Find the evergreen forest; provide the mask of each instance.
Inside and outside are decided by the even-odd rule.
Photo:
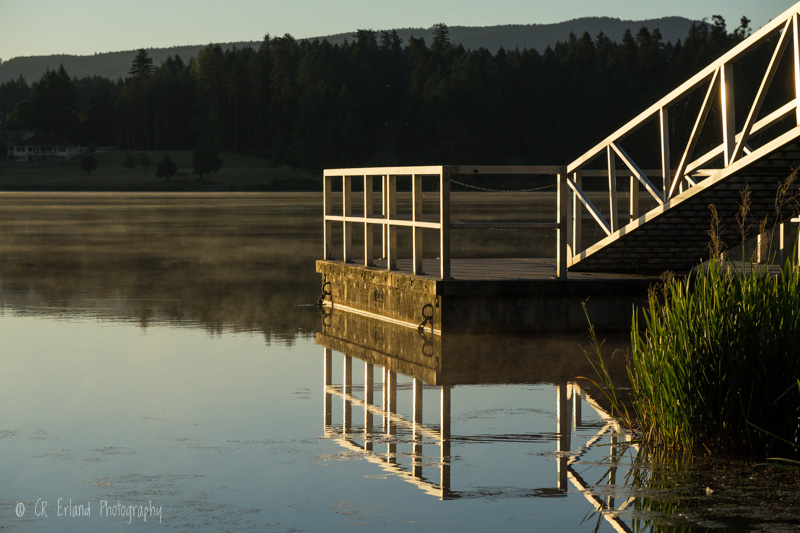
[[[546,49],[472,50],[451,42],[446,24],[436,24],[429,39],[411,38],[405,43],[395,31],[360,30],[344,43],[266,36],[259,46],[228,49],[210,43],[188,62],[175,55],[156,65],[144,49],[132,57],[129,73],[123,80],[98,77],[72,78],[63,66],[30,83],[22,77],[0,84],[0,142],[10,147],[26,132],[54,133],[84,146],[116,146],[123,150],[189,150],[200,144],[216,146],[219,150],[262,157],[273,165],[286,165],[305,169],[400,164],[550,164],[569,162],[750,34],[749,21],[743,16],[739,26],[729,33],[724,18],[694,23],[683,40],[664,42],[658,29],[629,30],[612,40],[608,35],[570,34],[566,40]]]

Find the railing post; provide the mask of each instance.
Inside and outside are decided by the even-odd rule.
[[[343,223],[343,262],[349,262],[352,260],[352,223],[345,220]],[[351,202],[352,198],[352,187],[351,176],[343,176],[343,217],[349,217],[352,213],[352,206]]]
[[[373,176],[364,175],[364,182],[364,256],[365,254],[364,262],[365,266],[374,266],[374,228],[368,220],[374,214],[373,199]]]
[[[450,234],[450,181],[452,168],[448,167],[442,167],[440,171],[440,273],[441,279],[448,279],[451,277]]]
[[[414,274],[423,274],[423,236],[421,227],[415,225],[422,220],[422,176],[415,173],[412,177],[412,220],[415,224],[413,228],[412,251],[412,270]]]
[[[667,107],[662,107],[659,112],[660,124],[661,154],[662,186],[662,196],[664,201],[668,200],[671,183],[670,147],[669,136],[669,117]]]
[[[327,260],[333,259],[332,236],[333,222],[327,219],[327,216],[333,215],[332,208],[332,177],[327,175],[323,175],[324,218],[324,228],[323,232],[324,250],[324,259]]]
[[[582,246],[582,202],[579,201],[577,193],[573,191],[572,206],[572,237],[571,241],[572,247],[572,256],[579,254]],[[579,190],[582,188],[582,172],[577,171],[573,173],[573,181]]]
[[[629,210],[629,222],[633,221],[639,217],[639,182],[636,176],[631,176],[630,179]]]
[[[609,195],[609,207],[610,211],[609,220],[611,232],[617,231],[618,227],[617,199],[616,190],[616,154],[610,145],[606,148],[607,152],[608,173]]]
[[[720,90],[722,114],[723,139],[724,155],[724,163],[726,167],[733,163],[732,159],[736,145],[735,136],[736,132],[735,119],[733,66],[732,61],[724,64],[721,69]]]
[[[396,228],[392,223],[397,214],[396,181],[396,176],[390,174],[387,178],[386,203],[386,248],[387,270],[397,270],[397,237]]]
[[[800,23],[800,16],[797,14],[793,14],[793,62],[795,89],[796,104],[800,104],[800,28],[797,27]],[[796,116],[796,124],[800,127],[800,105],[797,105],[795,114]]]
[[[558,226],[557,233],[557,258],[556,277],[559,279],[567,279],[567,264],[568,206],[568,186],[566,182],[568,174],[563,167],[557,176],[557,221]]]
[[[381,178],[381,197],[382,209],[381,214],[384,219],[387,219],[388,207],[388,176],[384,174]],[[388,244],[388,225],[385,224],[381,226],[382,246],[382,253],[381,258],[386,259],[388,256],[388,252],[387,248]]]

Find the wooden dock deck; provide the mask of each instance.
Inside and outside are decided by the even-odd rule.
[[[451,259],[451,273],[453,280],[464,282],[469,280],[478,281],[523,280],[527,281],[556,279],[557,273],[554,259],[550,258],[479,258],[475,259]],[[607,272],[570,272],[569,279],[574,280],[640,280],[644,278],[652,280],[654,276],[645,276]],[[423,260],[423,270],[419,277],[434,279],[438,279],[438,260]],[[412,266],[411,260],[397,260],[397,271],[410,271]],[[386,260],[377,259],[374,266],[375,269],[386,269]]]

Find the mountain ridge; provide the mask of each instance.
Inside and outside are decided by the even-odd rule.
[[[471,49],[485,48],[494,54],[500,49],[535,49],[540,52],[560,41],[567,41],[571,32],[578,36],[587,32],[594,38],[601,32],[613,41],[619,41],[627,28],[635,34],[641,27],[647,27],[651,31],[658,28],[664,41],[674,42],[685,37],[693,21],[687,18],[675,16],[640,20],[626,20],[610,17],[581,17],[558,23],[542,24],[509,24],[489,26],[448,26],[450,42]],[[62,64],[70,77],[79,78],[98,76],[112,79],[125,78],[137,50],[127,50],[83,55],[56,54],[40,56],[25,56],[15,57],[0,63],[0,84],[21,76],[29,83],[39,80],[47,69],[55,70]],[[177,54],[186,63],[207,45],[182,45],[162,48],[145,48],[156,66]],[[431,40],[431,28],[401,28],[395,30],[405,45],[411,37]],[[326,39],[333,45],[353,40],[355,31],[316,37],[302,38],[297,40]],[[238,42],[219,43],[224,49],[250,47],[257,48],[261,41],[242,41]]]

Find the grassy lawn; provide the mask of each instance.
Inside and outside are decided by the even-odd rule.
[[[78,159],[64,162],[26,162],[0,161],[0,190],[87,191],[195,191],[203,190],[226,191],[309,190],[321,188],[321,176],[314,173],[286,167],[271,167],[261,159],[229,153],[220,154],[223,164],[219,171],[211,174],[207,182],[200,182],[192,172],[191,151],[174,151],[168,153],[178,168],[178,175],[167,182],[155,175],[157,165],[163,156],[163,152],[147,152],[153,164],[147,170],[139,166],[131,169],[124,167],[125,151],[94,154],[98,163],[96,170],[88,174],[80,168]],[[137,160],[140,152],[136,152]]]

